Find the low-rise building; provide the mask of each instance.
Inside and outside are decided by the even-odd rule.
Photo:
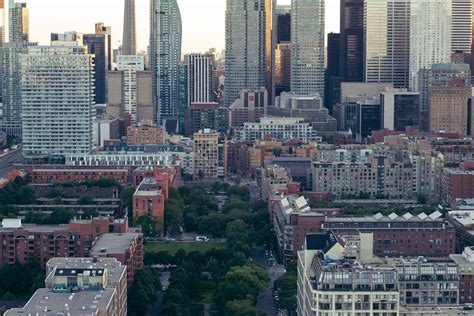
[[[127,145],[160,145],[165,143],[166,132],[164,128],[165,127],[153,125],[150,121],[144,121],[136,126],[129,126],[127,129]]]
[[[449,206],[457,200],[455,199],[467,199],[474,198],[474,163],[461,163],[459,167],[455,168],[444,168],[442,173],[441,196],[441,200],[444,205]]]
[[[30,315],[43,315],[48,316],[61,315],[127,316],[127,278],[126,267],[114,258],[55,258],[48,261],[46,268],[45,288],[38,289],[24,307],[9,310],[4,314],[9,316]]]
[[[298,315],[318,315],[323,316],[346,315],[354,315],[375,316],[379,315],[398,316],[400,295],[398,290],[397,277],[397,272],[395,268],[362,265],[355,260],[345,258],[344,247],[338,242],[330,238],[320,241],[310,241],[311,237],[307,237],[306,250],[298,251],[297,306]]]
[[[133,196],[133,215],[134,221],[142,217],[147,217],[153,222],[158,233],[161,235],[165,235],[164,226],[164,203],[166,198],[163,194],[162,188],[158,181],[151,177],[146,177],[137,188]]]
[[[129,170],[123,167],[101,168],[85,167],[77,168],[79,167],[54,166],[40,166],[34,165],[29,172],[33,184],[49,184],[53,183],[76,182],[80,183],[89,180],[95,180],[95,181],[103,179],[115,180],[119,183],[123,185],[128,183]]]
[[[41,265],[45,265],[48,260],[55,257],[85,257],[89,256],[94,243],[98,237],[111,232],[124,233],[128,231],[128,224],[126,220],[109,218],[102,218],[100,217],[87,220],[73,220],[67,225],[45,225],[23,224],[20,219],[16,220],[10,220],[4,219],[0,231],[0,267],[17,263],[23,264],[31,257],[36,259]]]
[[[130,286],[134,279],[136,273],[139,268],[143,267],[143,235],[140,230],[129,230],[128,232],[120,233],[110,233],[102,235],[96,240],[91,252],[90,256],[100,258],[102,257],[107,258],[116,258],[119,262],[127,267],[127,281]]]
[[[245,90],[241,91],[239,97],[229,108],[229,119],[231,128],[236,128],[241,127],[244,123],[251,122],[256,122],[262,117],[266,116],[267,114],[268,96],[267,91],[263,88],[252,90]]]
[[[391,257],[404,256],[419,256],[440,257],[455,253],[456,241],[456,232],[453,226],[446,219],[442,218],[442,214],[438,211],[429,215],[422,213],[415,216],[409,213],[400,216],[394,213],[386,216],[379,213],[374,216],[356,217],[327,218],[323,224],[323,229],[330,230],[337,236],[352,234],[357,235],[364,233],[368,233],[365,248],[370,250],[374,255],[383,257],[387,256]]]
[[[301,250],[305,242],[306,235],[310,233],[316,233],[321,232],[322,224],[327,217],[335,217],[341,214],[341,209],[311,209],[307,201],[303,196],[289,195],[273,205],[274,212],[273,222],[273,226],[277,239],[280,252],[283,258],[290,260],[297,257],[297,251]]]
[[[320,141],[323,139],[316,135],[312,125],[301,118],[277,117],[262,117],[258,123],[244,123],[243,126],[235,130],[235,139],[238,141],[251,141],[267,139],[269,138],[273,140],[283,141],[291,139],[297,139],[306,143],[312,141]]]
[[[260,185],[261,189],[261,197],[267,202],[269,197],[272,193],[271,190],[273,185],[278,185],[284,187],[289,183],[292,183],[293,181],[290,174],[286,169],[276,165],[271,165],[273,166],[268,166],[263,169],[262,168]]]

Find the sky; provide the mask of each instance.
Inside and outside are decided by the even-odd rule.
[[[119,46],[122,38],[123,8],[123,0],[26,0],[30,9],[30,40],[44,44],[49,44],[50,33],[59,33],[67,31],[77,31],[83,33],[93,33],[95,22],[103,22],[107,25],[112,27],[112,38],[114,47]],[[224,47],[225,0],[178,0],[183,22],[183,53],[198,52],[204,52],[213,47],[221,51]],[[149,0],[136,0],[138,50],[146,50],[148,44],[149,30]],[[339,32],[339,0],[326,0],[326,32]],[[279,0],[278,4],[289,4],[291,0]]]

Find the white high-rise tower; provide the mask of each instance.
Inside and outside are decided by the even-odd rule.
[[[415,91],[418,87],[418,71],[421,69],[430,69],[433,64],[444,63],[450,62],[451,56],[451,20],[452,0],[411,0],[410,17],[410,88]]]
[[[291,66],[291,92],[297,95],[308,95],[318,93],[324,100],[324,77],[325,69],[324,65],[325,47],[325,0],[293,0],[291,7],[291,45],[292,49]]]

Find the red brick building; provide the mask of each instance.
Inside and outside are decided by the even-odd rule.
[[[133,196],[133,218],[135,220],[141,217],[147,217],[153,220],[156,225],[156,229],[160,235],[164,235],[164,205],[166,198],[162,186],[154,177],[146,177],[138,187]],[[168,184],[165,181],[165,186]]]
[[[45,265],[48,260],[55,257],[88,257],[96,239],[101,236],[110,232],[125,233],[128,229],[128,224],[126,220],[121,220],[115,221],[111,218],[100,217],[89,220],[73,220],[67,225],[48,226],[44,225],[21,224],[21,221],[15,221],[19,223],[12,226],[5,221],[0,229],[0,267],[10,264],[19,263],[24,263],[31,257],[37,259],[41,265]]]
[[[31,175],[31,180],[33,184],[49,184],[57,182],[63,183],[66,182],[82,182],[88,180],[95,180],[106,179],[115,180],[122,184],[128,184],[129,170],[126,168],[94,168],[80,167],[50,166],[40,167],[33,166],[27,170]]]
[[[327,218],[323,224],[323,228],[331,231],[337,236],[365,233],[373,233],[373,254],[382,257],[413,256],[440,257],[455,253],[456,239],[456,235],[455,228],[443,218],[441,218],[441,213],[436,212],[430,215],[422,213],[418,216],[414,216],[408,213],[402,216],[394,214],[387,216],[380,214],[368,217],[353,217]]]
[[[472,162],[460,163],[459,168],[444,168],[442,175],[441,195],[443,204],[448,206],[452,204],[457,199],[465,199],[474,198],[474,163]]]
[[[327,218],[339,216],[343,213],[341,209],[311,209],[307,201],[303,196],[292,195],[283,198],[278,202],[273,204],[274,214],[273,223],[273,227],[277,237],[280,252],[286,259],[294,259],[297,255],[297,251],[301,250],[305,243],[306,235],[312,233],[319,233],[322,229],[322,225]]]
[[[129,286],[131,285],[137,270],[143,266],[143,234],[139,231],[128,230],[130,232],[122,233],[111,233],[102,235],[95,243],[90,255],[93,257],[102,257],[115,258],[124,265],[127,265],[127,281]]]

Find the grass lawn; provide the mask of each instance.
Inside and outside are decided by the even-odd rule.
[[[203,253],[208,251],[214,248],[218,249],[222,249],[226,247],[225,243],[209,242],[172,242],[168,243],[160,242],[149,242],[144,245],[145,252],[156,252],[165,251],[173,255],[179,250],[182,249],[187,252],[198,251]]]

